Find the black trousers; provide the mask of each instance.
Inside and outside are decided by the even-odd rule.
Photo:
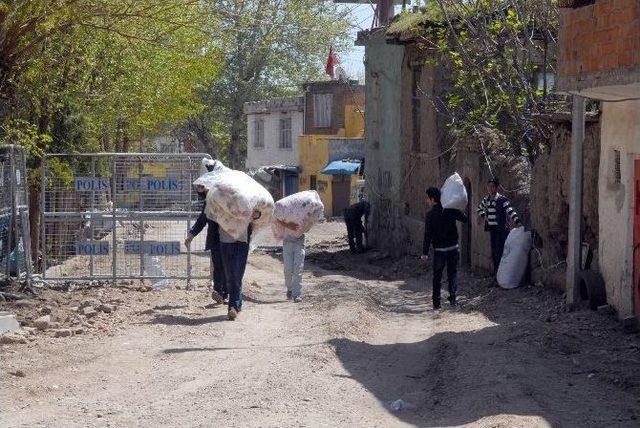
[[[489,230],[490,234],[491,242],[491,250],[492,258],[494,269],[494,275],[496,275],[498,270],[499,265],[503,254],[505,242],[509,232],[509,230],[505,228],[494,227]]]
[[[444,270],[446,266],[447,274],[449,298],[450,302],[455,303],[457,291],[457,269],[460,257],[460,253],[458,249],[447,251],[434,251],[433,262],[433,272],[432,295],[432,299],[434,307],[440,307],[441,299],[441,283]]]
[[[211,250],[211,268],[213,279],[213,289],[225,299],[228,295],[226,281],[226,277],[224,269],[221,251],[217,243]]]
[[[349,246],[352,253],[361,252],[363,251],[363,239],[364,227],[362,223],[360,218],[353,218],[346,216],[345,221],[347,229]]]

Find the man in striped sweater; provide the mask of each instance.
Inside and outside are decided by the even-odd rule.
[[[509,221],[518,226],[520,221],[516,212],[506,197],[498,193],[499,183],[498,178],[490,179],[487,186],[488,195],[483,198],[478,208],[479,221],[485,220],[485,230],[489,231],[491,239],[491,250],[494,269],[494,276],[498,269],[503,252],[505,242],[510,230]]]

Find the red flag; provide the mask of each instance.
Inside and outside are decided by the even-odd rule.
[[[332,47],[330,47],[325,69],[326,74],[328,74],[333,80],[335,73],[334,67],[338,62],[338,58]]]

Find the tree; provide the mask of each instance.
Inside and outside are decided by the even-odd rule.
[[[448,116],[451,129],[460,137],[487,134],[495,135],[495,146],[488,149],[505,150],[510,156],[525,156],[532,162],[539,150],[538,141],[546,136],[544,124],[534,119],[536,115],[563,105],[564,98],[552,96],[549,77],[555,73],[555,50],[558,25],[558,10],[555,0],[430,0],[425,13],[431,14],[433,24],[423,34],[422,40],[425,46],[438,54],[433,59],[450,71],[451,87],[447,94],[434,102],[441,112]]]
[[[330,46],[340,49],[346,47],[349,22],[347,14],[331,2],[320,2],[315,0],[286,1],[282,0],[206,0],[202,2],[211,14],[217,16],[223,38],[217,43],[224,53],[223,68],[219,79],[212,79],[207,89],[201,95],[208,108],[201,114],[193,117],[180,129],[182,137],[188,135],[196,138],[213,153],[224,154],[231,167],[242,167],[246,146],[246,125],[243,112],[244,102],[298,93],[302,81],[321,78],[324,61]]]
[[[209,83],[218,70],[220,50],[214,42],[214,17],[210,16],[197,0],[38,0],[25,2],[0,2],[0,142],[19,143],[27,147],[31,177],[39,177],[40,156],[46,151],[76,152],[100,150],[128,151],[133,141],[141,141],[143,137],[168,129],[205,107],[195,93]],[[36,182],[31,188],[31,222],[35,249],[37,245],[40,193]],[[66,165],[58,165],[62,174]]]

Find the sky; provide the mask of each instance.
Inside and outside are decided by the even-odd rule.
[[[344,10],[349,12],[350,19],[353,24],[350,33],[350,39],[355,42],[358,31],[370,28],[372,23],[374,13],[371,4],[345,4],[339,6]],[[351,52],[340,54],[340,65],[347,73],[352,78],[364,77],[364,66],[363,62],[364,56],[364,47],[352,45]]]

